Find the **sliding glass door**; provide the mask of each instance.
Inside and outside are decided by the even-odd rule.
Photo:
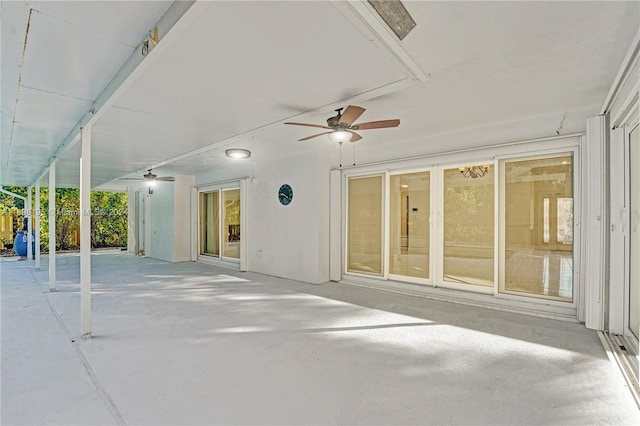
[[[430,169],[397,171],[347,178],[346,272],[373,276],[382,279],[471,291],[509,298],[520,297],[543,299],[545,304],[555,304],[563,309],[574,302],[573,246],[574,238],[574,154],[570,152],[531,157],[521,157],[491,162],[434,167]],[[629,315],[637,330],[637,309]],[[633,301],[638,301],[637,287],[631,288]]]
[[[626,300],[627,298],[628,326],[629,330],[636,340],[640,337],[640,260],[640,218],[640,126],[636,125],[634,129],[629,133],[629,216],[629,222],[630,226],[629,233],[629,282]],[[638,371],[634,372],[638,377]]]
[[[204,256],[240,259],[240,189],[221,189],[199,193],[199,254]]]
[[[222,210],[223,216],[222,239],[223,249],[222,256],[231,258],[240,259],[240,253],[240,189],[233,189],[227,190],[222,191],[224,207]]]
[[[503,161],[504,173],[502,197],[503,203],[503,210],[501,214],[501,223],[503,227],[502,274],[500,289],[503,293],[518,294],[566,302],[573,302],[573,156],[568,154],[509,161]]]
[[[348,179],[348,206],[347,271],[352,272],[379,276],[383,274],[383,227],[384,175],[362,177],[356,177]]]
[[[428,171],[390,175],[390,197],[389,230],[390,234],[389,245],[389,274],[426,280],[430,278],[430,212],[431,180],[429,170]]]
[[[200,225],[200,236],[199,240],[200,244],[199,253],[203,255],[212,255],[217,256],[220,254],[219,237],[219,191],[199,193],[200,215],[199,214]]]
[[[442,171],[443,181],[443,240],[441,249],[443,256],[443,282],[472,285],[492,288],[494,284],[494,219],[494,171],[492,165],[471,165],[455,168],[447,168]]]

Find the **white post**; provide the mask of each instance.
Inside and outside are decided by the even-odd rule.
[[[83,339],[91,339],[91,329],[91,221],[90,202],[91,180],[91,129],[81,128],[81,135],[80,181],[80,260],[81,314],[81,331]]]
[[[49,290],[52,292],[56,291],[56,196],[55,198],[56,190],[56,166],[55,161],[50,165],[49,172],[49,248]]]
[[[33,239],[32,238],[32,231],[33,227],[32,216],[33,211],[32,210],[32,186],[28,187],[27,206],[27,260],[30,262],[33,256],[32,243]]]
[[[36,181],[35,194],[35,267],[39,272],[41,265],[40,240],[40,180]]]
[[[586,239],[583,245],[584,254],[582,263],[584,287],[584,321],[587,328],[597,330],[604,330],[605,281],[605,271],[606,253],[604,249],[606,243],[607,221],[605,206],[607,206],[606,181],[605,169],[607,130],[606,120],[604,116],[596,116],[587,119],[587,127],[585,153],[586,161],[582,168],[590,172],[583,175],[583,193],[588,194],[585,204],[585,210],[581,226],[582,234]]]

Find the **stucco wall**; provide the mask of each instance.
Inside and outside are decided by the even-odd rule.
[[[273,161],[257,165],[251,189],[251,240],[250,263],[252,271],[312,283],[322,283],[329,280],[329,254],[328,250],[329,224],[329,161],[327,157],[313,153]],[[278,202],[278,190],[282,184],[289,184],[293,190],[293,201],[285,207]]]

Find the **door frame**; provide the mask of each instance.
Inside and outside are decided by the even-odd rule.
[[[610,333],[623,336],[626,344],[637,357],[640,353],[638,340],[629,330],[629,306],[630,266],[631,260],[629,227],[630,229],[630,155],[629,150],[631,133],[640,123],[640,102],[636,100],[635,105],[631,107],[629,112],[619,125],[613,128],[610,135],[610,215],[611,219],[610,232],[610,257],[608,319],[608,329]]]

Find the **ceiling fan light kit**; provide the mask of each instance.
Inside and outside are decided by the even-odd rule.
[[[244,149],[232,148],[233,149],[228,149],[225,151],[225,155],[230,158],[237,159],[246,159],[251,157],[251,152],[248,150]]]
[[[340,143],[345,142],[350,140],[352,136],[352,134],[345,130],[334,130],[334,131],[328,134],[328,136],[331,141]]]

